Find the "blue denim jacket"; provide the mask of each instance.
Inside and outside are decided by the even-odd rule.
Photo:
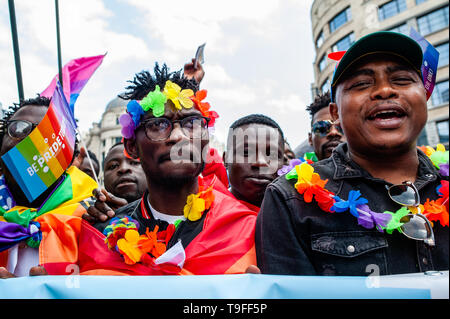
[[[433,270],[449,270],[449,227],[444,227],[438,222],[434,222],[436,246],[432,248],[422,242],[410,239],[396,231],[391,234],[381,233],[375,229],[370,230],[358,225],[357,219],[349,213],[328,213],[320,209],[316,203],[306,203],[294,187],[296,180],[287,180],[282,175],[268,186],[256,224],[255,239],[258,265],[263,273],[299,275],[323,275],[366,276],[374,272],[381,275],[422,272]],[[347,144],[340,144],[329,158],[314,164],[315,171],[324,179],[329,179],[326,188],[342,198],[347,200],[350,190],[359,190],[364,198],[368,199],[371,210],[377,212],[389,211],[394,212],[402,207],[390,199],[385,186],[393,185],[385,181],[373,177],[350,159],[347,154]],[[419,163],[418,175],[415,185],[419,191],[422,204],[428,199],[437,199],[436,187],[440,185],[440,180],[449,178],[440,175],[426,155],[418,149]]]

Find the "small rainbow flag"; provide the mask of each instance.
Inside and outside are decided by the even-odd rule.
[[[72,113],[70,112],[68,104],[64,96],[58,81],[51,100],[49,108],[43,119],[31,133],[13,148],[3,155],[2,159],[30,202],[34,200],[58,179],[69,166],[72,160],[75,145],[76,131],[76,124]]]
[[[434,89],[436,81],[436,76],[438,65],[439,57],[439,53],[435,47],[413,28],[410,28],[410,37],[412,38],[421,46],[423,54],[423,60],[421,70],[423,83],[427,93],[427,99],[429,99]]]
[[[72,113],[74,112],[74,105],[81,91],[87,82],[102,62],[106,54],[89,57],[83,57],[71,60],[63,67],[62,72],[63,89],[64,95],[70,106]],[[39,95],[50,98],[53,94],[57,82],[59,78],[58,73],[53,79],[49,86]]]

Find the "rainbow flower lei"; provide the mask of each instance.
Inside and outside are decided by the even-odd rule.
[[[295,167],[285,175],[286,180],[297,179],[295,187],[298,192],[303,195],[305,202],[310,203],[314,199],[320,208],[326,212],[333,213],[339,213],[348,211],[358,220],[358,224],[368,229],[376,228],[380,232],[386,231],[389,235],[395,230],[401,231],[400,227],[403,225],[401,218],[410,213],[418,213],[413,207],[403,207],[395,212],[386,211],[382,213],[372,211],[368,205],[368,200],[361,196],[360,191],[351,190],[346,201],[325,188],[325,186],[328,180],[322,180],[318,174],[314,172],[314,168],[310,164],[303,162]],[[449,181],[442,180],[440,185],[436,188],[439,199],[433,200],[427,199],[425,203],[420,205],[420,210],[423,215],[427,217],[430,222],[438,222],[443,226],[449,226]],[[435,151],[432,147],[426,147],[427,152],[425,152],[442,175],[448,176],[449,152],[445,150],[444,146],[440,144]]]
[[[104,229],[103,234],[106,236],[105,241],[109,249],[119,252],[124,258],[125,263],[131,265],[140,262],[144,264],[154,264],[154,260],[166,252],[168,244],[179,225],[181,220],[179,220],[173,224],[169,224],[166,230],[160,232],[157,224],[151,233],[147,227],[145,234],[140,235],[138,231],[139,227],[139,223],[134,219],[127,217],[120,219],[116,217],[111,220],[109,225]],[[213,187],[206,187],[201,179],[199,179],[199,192],[196,194],[192,194],[187,197],[187,202],[183,210],[184,215],[188,220],[193,221],[199,220],[203,215],[211,206],[214,200]]]
[[[119,122],[122,127],[121,133],[124,138],[129,139],[133,139],[135,130],[139,124],[142,116],[151,109],[155,117],[161,117],[165,111],[165,103],[169,100],[171,100],[177,110],[181,110],[183,107],[187,109],[191,108],[194,106],[200,111],[203,116],[210,118],[209,127],[214,127],[215,121],[219,116],[216,111],[210,111],[210,103],[202,101],[207,97],[207,90],[200,90],[195,93],[190,89],[183,89],[178,85],[167,79],[162,92],[160,86],[156,85],[155,90],[151,91],[141,101],[131,100],[127,105],[127,112],[119,117]]]

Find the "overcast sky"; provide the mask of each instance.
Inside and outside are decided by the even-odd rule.
[[[229,125],[238,118],[253,113],[261,113],[269,116],[279,123],[293,149],[306,138],[310,120],[304,106],[311,103],[310,85],[314,81],[313,70],[314,53],[310,17],[310,8],[313,0],[229,0],[225,1],[203,0],[174,0],[170,1],[140,0],[59,0],[62,58],[63,65],[74,58],[108,53],[102,64],[80,94],[75,107],[75,115],[79,120],[80,130],[86,133],[93,123],[99,121],[107,103],[122,91],[134,74],[144,69],[152,70],[155,61],[166,62],[171,70],[178,70],[195,55],[196,47],[206,41],[204,69],[207,73],[200,87],[209,91],[207,100],[220,115],[216,125],[216,137],[225,143]],[[34,97],[45,89],[57,72],[57,54],[54,0],[15,0],[17,26],[18,30],[24,91],[26,98]],[[18,100],[18,94],[9,17],[8,0],[0,1],[0,101],[5,108]]]

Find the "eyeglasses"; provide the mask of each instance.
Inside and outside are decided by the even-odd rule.
[[[321,137],[325,137],[330,132],[333,125],[334,125],[337,131],[341,134],[343,134],[343,131],[340,125],[341,124],[336,124],[335,122],[328,120],[323,120],[315,122],[312,126],[312,132],[317,135]]]
[[[420,197],[417,189],[412,182],[407,181],[400,184],[387,187],[389,196],[393,201],[403,206],[410,207],[414,207],[418,210],[416,214],[409,213],[400,220],[403,224],[400,228],[406,237],[416,240],[422,240],[430,246],[435,246],[435,242],[434,233],[431,224],[427,218],[420,213],[419,204],[420,206]]]
[[[12,138],[18,139],[22,139],[29,135],[38,124],[33,123],[26,120],[12,120],[7,122],[6,121],[6,126],[8,135]]]
[[[207,132],[208,124],[210,119],[206,117],[198,116],[190,116],[183,119],[179,120],[172,121],[166,118],[152,118],[142,121],[140,125],[145,128],[145,133],[148,138],[153,141],[163,141],[167,139],[170,135],[173,129],[175,123],[179,123],[183,133],[185,136],[191,139],[194,138],[202,138],[206,136]]]

